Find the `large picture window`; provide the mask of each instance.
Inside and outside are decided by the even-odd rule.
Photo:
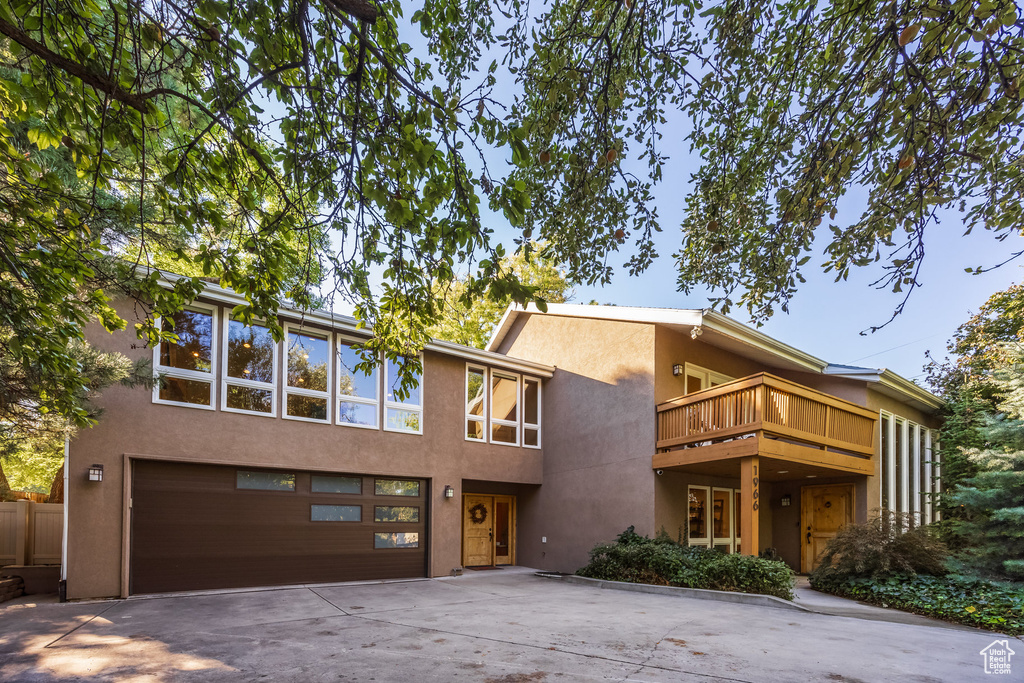
[[[385,365],[385,377],[384,428],[388,431],[422,434],[423,386],[422,357],[406,360],[402,365],[387,358]],[[418,385],[407,389],[407,395],[400,397],[401,381],[400,371],[402,367],[413,367]]]
[[[338,399],[337,404],[337,424],[372,429],[377,429],[379,425],[379,374],[376,368],[368,374],[355,368],[362,361],[362,357],[354,347],[355,342],[339,339],[338,343],[337,358],[338,363],[337,382]]]
[[[248,326],[239,321],[226,319],[221,408],[225,411],[259,415],[272,416],[276,415],[277,372],[277,345],[266,326],[255,324]]]
[[[286,326],[285,342],[287,370],[285,388],[284,414],[285,418],[317,422],[330,422],[330,394],[331,380],[330,333],[313,331]]]
[[[190,307],[171,316],[161,318],[159,322],[160,328],[177,336],[177,341],[163,341],[154,350],[154,373],[161,379],[154,385],[153,402],[187,406],[213,410],[214,352],[216,345],[216,310],[197,307]]]

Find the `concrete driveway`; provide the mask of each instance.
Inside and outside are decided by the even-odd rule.
[[[327,585],[83,603],[0,605],[0,681],[92,680],[201,681],[483,681],[491,683],[549,683],[575,681],[986,681],[979,652],[996,638],[995,634],[923,622],[910,624],[596,588],[535,576],[531,570],[513,568],[471,573],[458,578],[384,583]],[[1010,680],[1024,680],[1024,642],[1012,638],[1010,646],[1020,654]]]

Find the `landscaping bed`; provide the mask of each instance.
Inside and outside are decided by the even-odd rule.
[[[894,608],[944,620],[1013,635],[1024,635],[1024,585],[1000,583],[973,578],[950,575],[936,576],[919,575],[898,575],[875,579],[867,578],[823,579],[811,577],[811,586],[816,590],[885,607]]]
[[[600,544],[591,551],[589,564],[575,572],[579,576],[606,580],[769,595],[789,600],[793,600],[792,585],[792,570],[783,562],[736,554],[726,554],[716,550],[681,545],[663,534],[653,539],[636,534],[632,525],[612,543]]]

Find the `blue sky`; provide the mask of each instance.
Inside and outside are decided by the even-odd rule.
[[[848,281],[836,283],[816,265],[823,261],[824,242],[816,243],[811,261],[801,270],[807,282],[801,285],[787,313],[778,312],[760,328],[769,335],[830,362],[887,368],[923,384],[926,350],[941,359],[952,334],[990,295],[1024,279],[1021,265],[1014,261],[989,273],[974,275],[964,272],[964,267],[989,266],[1003,261],[1013,252],[1024,250],[1024,238],[1018,236],[998,243],[990,233],[980,229],[965,238],[962,217],[953,211],[944,213],[942,223],[931,227],[925,239],[926,255],[919,279],[921,286],[913,293],[902,314],[875,333],[860,334],[887,321],[904,296],[870,286],[883,273],[879,267],[869,267],[853,270]],[[700,159],[688,152],[685,137],[693,125],[678,112],[669,112],[661,147],[672,156],[664,168],[664,180],[654,189],[663,231],[656,237],[660,258],[643,275],[631,278],[621,266],[610,284],[603,287],[575,287],[574,303],[598,302],[626,306],[700,308],[708,305],[707,291],[695,291],[685,295],[677,291],[674,254],[683,240],[680,228],[690,176],[697,168]],[[840,202],[837,223],[843,225],[854,221],[863,209],[864,194],[854,189]],[[502,217],[484,210],[484,219],[495,231],[495,238],[513,252],[516,234]],[[417,29],[403,22],[400,29],[404,39],[413,44],[420,58],[426,55],[425,44]],[[508,104],[516,87],[500,80],[494,94]],[[490,150],[486,156],[494,174],[503,175],[501,153]],[[734,308],[729,315],[742,322],[750,322],[743,309]],[[628,249],[610,258],[619,267],[629,257]],[[348,313],[350,308],[338,300],[334,309]],[[628,148],[620,162],[628,167],[631,160]],[[637,175],[643,176],[644,168],[636,168]]]

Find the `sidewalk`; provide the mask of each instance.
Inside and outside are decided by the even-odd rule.
[[[817,591],[811,588],[807,576],[797,576],[794,585],[794,603],[818,613],[830,615],[894,623],[934,627],[939,627],[976,633],[981,630],[972,627],[948,622],[894,609],[888,609]]]

